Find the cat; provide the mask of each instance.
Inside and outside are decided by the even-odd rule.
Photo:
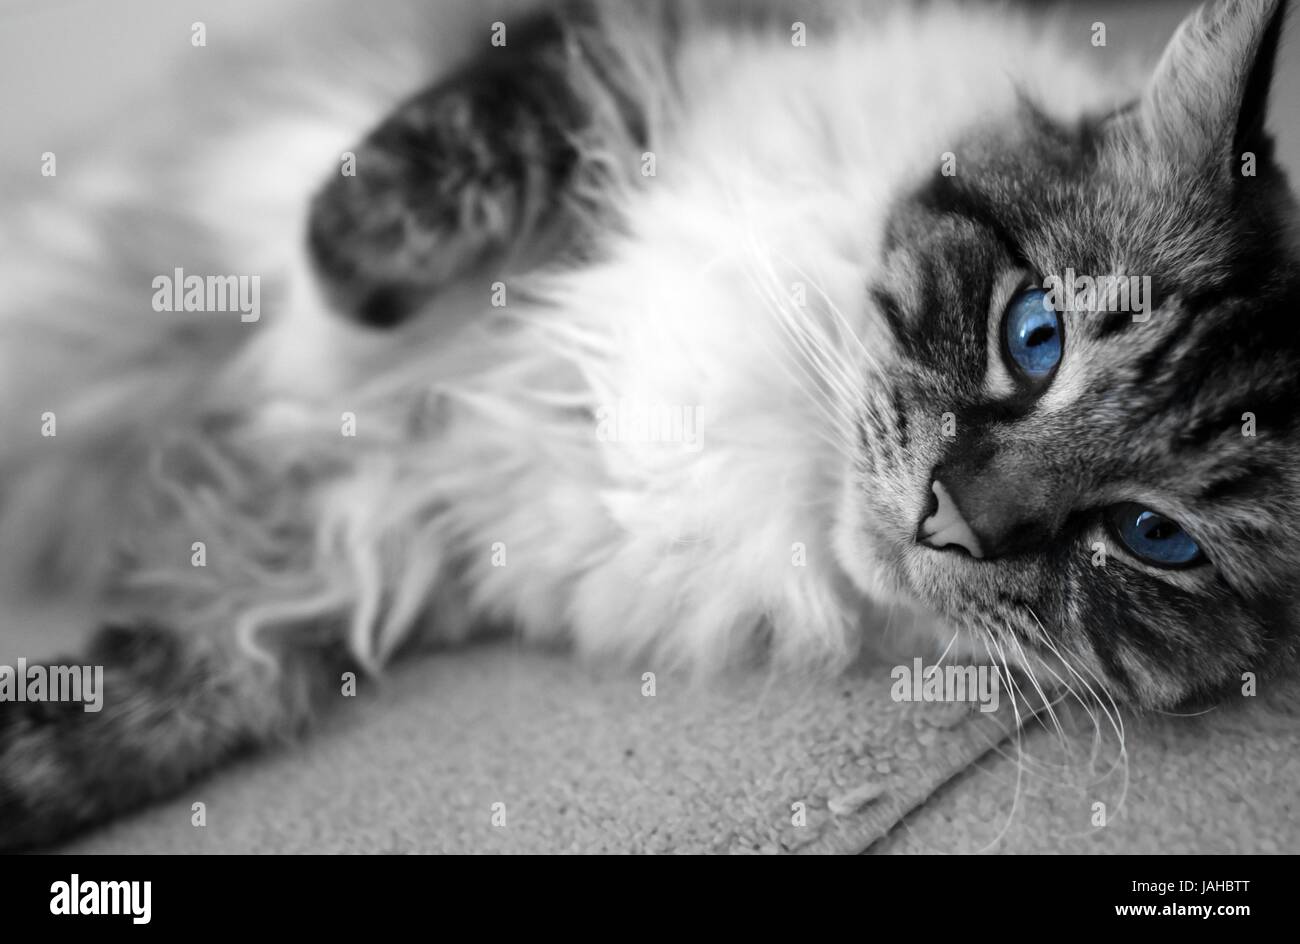
[[[209,95],[170,93],[177,114],[138,109],[121,156],[92,148],[82,182],[12,214],[6,230],[1,524],[10,586],[96,600],[105,624],[70,664],[104,666],[102,712],[59,702],[0,702],[0,846],[41,846],[179,789],[237,754],[295,736],[338,699],[344,672],[376,673],[406,650],[501,631],[640,666],[709,673],[740,662],[834,671],[848,664],[894,611],[919,613],[917,644],[1019,667],[1139,708],[1160,709],[1227,696],[1248,673],[1277,672],[1295,652],[1299,432],[1293,419],[1300,374],[1300,217],[1264,122],[1285,0],[1212,1],[1186,18],[1156,64],[1099,68],[1087,36],[1062,36],[1024,15],[976,5],[860,3],[711,4],[668,1],[509,6],[470,14],[448,56],[448,14],[420,4],[315,12],[316,54],[249,55],[220,71]],[[154,310],[152,281],[175,272],[264,277],[259,313]],[[1049,287],[1066,273],[1139,280],[1126,306]]]

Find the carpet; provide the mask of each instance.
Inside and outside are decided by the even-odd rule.
[[[323,732],[286,751],[248,761],[177,797],[66,847],[65,851],[90,853],[419,852],[860,852],[885,835],[905,814],[1006,736],[1010,726],[1006,712],[983,714],[963,706],[893,702],[887,670],[849,674],[833,683],[750,675],[704,686],[658,676],[650,696],[639,673],[612,674],[585,668],[574,659],[497,644],[437,655],[405,665],[379,685],[362,685]],[[206,827],[192,826],[192,803],[206,804]]]
[[[66,845],[67,852],[550,852],[554,851],[685,852],[1299,852],[1296,785],[1300,780],[1300,684],[1282,684],[1201,717],[1125,719],[1123,763],[1113,731],[1092,752],[1092,722],[1076,711],[1063,749],[1052,726],[1032,722],[1020,730],[1008,705],[996,717],[890,699],[887,669],[864,670],[834,682],[740,678],[702,690],[660,678],[654,697],[642,696],[640,676],[600,674],[559,656],[486,645],[398,667],[381,685],[366,685],[315,737],[285,751],[247,760],[177,797]],[[191,12],[166,0],[134,0],[131,16],[94,5],[15,11],[14,28],[0,36],[0,85],[24,90],[10,109],[0,169],[28,168],[32,154],[81,142],[86,118],[119,106],[192,49],[163,39],[188,32]],[[1107,63],[1135,53],[1154,59],[1190,3],[1180,1],[1139,5],[1095,2],[1055,5],[1063,29],[1085,38],[1098,17],[1109,26],[1109,46],[1091,52]],[[1300,61],[1294,15],[1272,95],[1282,163],[1300,169]],[[215,35],[270,28],[300,1],[233,0],[204,13]],[[8,631],[0,645],[34,658],[39,646],[68,649],[45,622],[35,640]],[[206,827],[191,826],[194,802],[206,803]],[[505,825],[492,826],[492,804],[504,803]],[[806,825],[794,826],[794,803],[805,803]]]
[[[1300,851],[1300,682],[1290,679],[1263,684],[1257,697],[1237,699],[1198,716],[1124,717],[1125,762],[1121,762],[1113,732],[1096,759],[1090,758],[1092,726],[1076,732],[1063,749],[1053,728],[1036,725],[1025,733],[1019,754],[1010,743],[976,761],[967,772],[945,784],[870,851],[882,853],[973,852],[1139,854],[1295,854]],[[1093,826],[1097,803],[1105,803],[1106,826]]]
[[[498,643],[418,659],[378,683],[364,683],[323,730],[298,745],[242,762],[174,798],[69,844],[59,851],[81,853],[598,853],[1227,852],[1300,852],[1295,786],[1300,772],[1300,686],[1290,683],[1200,717],[1123,718],[1128,765],[1120,764],[1114,733],[1094,745],[1091,724],[1080,710],[1063,719],[1068,749],[1061,749],[1054,724],[1029,720],[1019,735],[1009,698],[990,715],[957,705],[893,702],[888,667],[863,668],[832,682],[750,675],[700,687],[659,675],[653,696],[644,694],[641,675],[594,670],[570,658]],[[191,825],[195,802],[205,803],[206,826]],[[1106,826],[1094,826],[1096,802],[1106,803]]]

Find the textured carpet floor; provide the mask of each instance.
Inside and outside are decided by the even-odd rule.
[[[1089,757],[1092,728],[1086,720],[1064,751],[1051,729],[1027,732],[1019,750],[1009,743],[976,763],[966,774],[946,784],[871,851],[884,853],[973,852],[1151,854],[1294,854],[1300,852],[1300,685],[1295,680],[1266,685],[1258,695],[1192,718],[1157,716],[1125,719],[1126,764],[1121,759],[1112,733],[1095,759]],[[1106,827],[1093,827],[1097,803],[1105,803]]]
[[[553,852],[642,852],[861,851],[885,834],[904,814],[997,743],[1008,729],[1005,718],[960,707],[893,703],[887,674],[851,676],[833,685],[751,678],[705,688],[683,687],[660,675],[652,698],[642,694],[641,676],[592,673],[570,659],[498,645],[432,657],[401,669],[378,690],[359,692],[330,729],[290,751],[248,762],[183,795],[70,846],[76,852]],[[191,826],[191,804],[206,803],[207,827]],[[493,805],[504,804],[505,826],[492,825]],[[807,825],[795,826],[795,803],[804,803]]]
[[[1295,783],[1300,782],[1300,693],[1295,686],[1200,718],[1153,718],[1126,726],[1128,790],[1119,764],[1113,735],[1089,758],[1090,727],[1071,733],[1068,756],[1054,750],[1053,731],[1029,726],[1017,750],[1007,699],[996,716],[947,705],[897,704],[890,699],[887,672],[863,672],[831,684],[746,678],[700,690],[659,677],[654,697],[643,696],[641,676],[598,674],[566,658],[495,645],[423,659],[399,670],[380,687],[365,687],[318,736],[284,752],[249,760],[178,797],[67,846],[68,852],[683,852],[1300,851]],[[193,802],[206,804],[207,826],[191,825]],[[1106,803],[1107,826],[1093,827],[1094,802]],[[806,826],[793,825],[795,803],[806,804]],[[494,804],[504,804],[505,825],[493,825]]]
[[[706,692],[682,689],[661,678],[655,698],[642,697],[640,677],[597,677],[564,659],[489,647],[427,660],[399,670],[379,692],[363,689],[324,733],[295,749],[247,762],[172,800],[66,847],[84,852],[714,850],[883,851],[1299,852],[1300,685],[1265,690],[1257,700],[1194,719],[1155,718],[1126,725],[1127,763],[1117,766],[1113,735],[1090,757],[1086,718],[1065,753],[1056,748],[1051,730],[1027,729],[1019,747],[1003,737],[1012,720],[956,715],[950,708],[893,704],[883,675],[859,677],[828,685],[744,681]],[[188,33],[193,11],[167,0],[134,0],[127,16],[115,4],[31,5],[0,36],[0,88],[22,90],[9,98],[0,169],[29,168],[32,154],[81,142],[87,117],[117,107],[164,74],[164,56],[179,60],[192,50],[164,39]],[[1092,0],[1062,5],[1063,29],[1085,42],[1097,18],[1109,25],[1109,47],[1093,50],[1102,66],[1132,52],[1155,57],[1189,2],[1125,4]],[[1271,100],[1282,162],[1300,173],[1300,17],[1293,17]],[[268,24],[302,0],[230,0],[203,13],[215,35]],[[39,656],[38,645],[54,645],[44,622],[40,639],[0,638],[18,655]],[[207,803],[207,827],[191,827],[191,803]],[[807,803],[807,826],[792,826],[791,803]],[[506,826],[491,826],[492,803],[506,803]],[[1105,804],[1107,826],[1093,827],[1098,802]],[[851,798],[880,794],[852,811]]]

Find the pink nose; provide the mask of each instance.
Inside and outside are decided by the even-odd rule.
[[[931,485],[936,502],[934,511],[922,521],[918,533],[918,542],[936,549],[955,545],[965,550],[973,557],[979,559],[985,556],[977,536],[964,518],[958,506],[941,482],[937,479]]]

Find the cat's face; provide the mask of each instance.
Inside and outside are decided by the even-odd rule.
[[[1300,560],[1300,273],[1295,206],[1261,127],[1281,12],[1277,3],[1216,6],[1183,25],[1142,100],[1129,109],[1064,128],[1032,109],[970,135],[954,151],[955,160],[895,206],[870,294],[895,343],[892,362],[866,385],[877,390],[862,413],[859,467],[845,498],[852,566],[971,630],[990,635],[1013,662],[1021,649],[1063,659],[1102,680],[1115,697],[1164,707],[1242,684],[1242,673],[1266,674],[1293,645]],[[1131,276],[1129,299],[1042,293],[1070,277]]]

